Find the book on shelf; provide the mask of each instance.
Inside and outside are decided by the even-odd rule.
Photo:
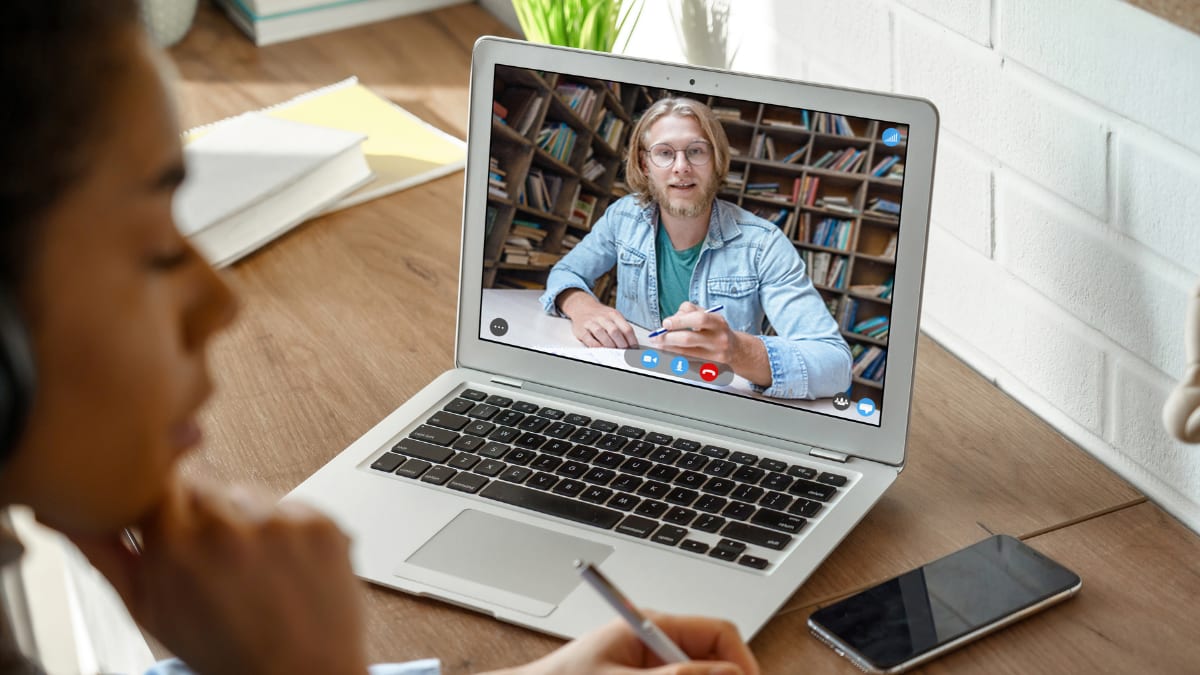
[[[710,108],[714,115],[720,120],[733,121],[742,121],[742,113],[741,108],[725,106],[714,106]]]
[[[263,46],[379,21],[461,3],[463,0],[217,0],[231,20],[259,46]]]
[[[560,98],[565,103],[575,112],[578,117],[586,122],[590,122],[598,96],[597,91],[583,84],[563,83],[556,86],[556,91]]]
[[[802,161],[808,146],[804,145],[789,153],[780,160],[783,163],[798,163]]]
[[[882,299],[890,299],[894,282],[894,278],[890,278],[882,284],[859,284],[851,285],[848,290],[861,295],[875,297]]]
[[[598,202],[598,197],[590,194],[582,194],[576,198],[571,215],[568,220],[577,226],[583,229],[590,229],[593,219],[596,205]]]
[[[815,205],[826,210],[852,215],[856,215],[857,211],[853,208],[848,197],[834,195],[828,195],[816,200]]]
[[[507,198],[507,189],[506,172],[501,168],[498,160],[493,155],[489,160],[489,194],[504,198]]]
[[[490,236],[493,229],[498,215],[498,208],[491,206],[487,206],[485,214],[485,239]]]
[[[732,170],[727,173],[725,180],[725,185],[732,188],[739,189],[744,185],[744,173],[740,171],[732,171]]]
[[[606,110],[597,129],[597,133],[602,140],[610,147],[614,149],[620,147],[622,136],[625,126],[624,120],[611,111]]]
[[[846,115],[818,112],[813,114],[813,123],[812,128],[814,132],[850,137],[858,137]]]
[[[848,250],[853,221],[833,218],[825,218],[819,222],[812,235],[811,243],[820,246],[844,250]]]
[[[849,327],[853,325],[857,318],[858,302],[854,297],[845,297],[843,300],[839,309],[839,314],[837,318],[840,329],[848,332]]]
[[[889,327],[889,319],[885,316],[877,316],[855,323],[850,332],[875,338],[882,339],[886,339]]]
[[[542,104],[545,100],[544,96],[535,93],[530,89],[528,94],[524,97],[524,104],[519,114],[515,128],[520,135],[525,136],[530,132],[540,113]]]
[[[900,212],[900,203],[881,197],[874,197],[868,201],[867,207],[867,211],[872,213],[898,216]]]
[[[874,373],[886,359],[886,349],[873,345],[863,348],[856,354],[852,351],[853,358],[851,371],[853,375],[860,377],[863,379],[871,380],[870,374]],[[855,345],[855,347],[863,347],[863,345]]]
[[[532,221],[518,219],[514,219],[508,234],[512,237],[518,237],[527,240],[532,244],[542,242],[548,233],[544,228],[542,224]]]
[[[871,168],[870,175],[877,177],[884,177],[892,167],[900,161],[900,157],[897,155],[891,155],[882,159]]]
[[[761,120],[763,125],[788,128],[807,130],[806,120],[797,120],[765,117]]]
[[[551,267],[562,257],[562,253],[554,253],[542,250],[530,250],[528,264],[537,267]]]
[[[593,157],[589,157],[582,168],[581,175],[588,180],[594,182],[603,176],[607,169],[604,164]]]
[[[883,177],[884,178],[890,180],[903,180],[904,176],[904,164],[902,162],[892,165],[891,167]]]
[[[188,177],[176,196],[173,207],[178,227],[213,265],[220,267],[231,264],[327,208],[371,180],[372,174],[361,145],[366,136],[356,132],[300,123],[255,112],[227,120],[200,132],[183,147]]]
[[[566,250],[573,249],[582,239],[578,236],[569,233],[564,235],[561,241],[561,247]]]
[[[898,235],[894,233],[891,234],[887,243],[883,251],[879,257],[892,259],[895,260],[898,241]]]

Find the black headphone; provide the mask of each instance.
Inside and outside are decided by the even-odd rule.
[[[14,299],[4,289],[0,287],[0,469],[16,447],[17,442],[25,425],[33,397],[35,374],[33,356],[27,333]]]

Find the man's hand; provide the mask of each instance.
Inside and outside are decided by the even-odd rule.
[[[600,303],[591,294],[573,287],[560,294],[557,301],[560,310],[570,318],[573,335],[586,346],[593,348],[602,347],[624,349],[634,348],[638,344],[633,328],[628,322],[616,309]]]
[[[732,330],[726,320],[718,312],[708,313],[702,308],[690,302],[683,302],[677,313],[665,319],[662,326],[671,332],[651,339],[651,344],[671,352],[728,365],[735,373],[760,386],[769,387],[772,381],[770,366],[765,347],[760,340],[748,334]]]

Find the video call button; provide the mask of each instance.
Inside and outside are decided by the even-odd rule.
[[[730,385],[735,377],[732,368],[715,362],[692,360],[685,356],[640,346],[636,348],[623,350],[624,360],[629,367],[640,370],[650,370],[682,379],[722,386]]]
[[[699,371],[700,377],[707,382],[711,382],[715,380],[720,373],[719,368],[715,365],[711,363],[705,363],[700,366]]]
[[[641,363],[642,367],[650,369],[656,368],[659,362],[659,354],[653,350],[646,350],[641,353]]]
[[[833,396],[832,403],[835,409],[839,411],[845,411],[850,407],[851,401],[848,395],[844,392]]]
[[[497,317],[491,320],[489,327],[490,332],[495,336],[499,337],[503,336],[508,332],[509,326],[505,319]]]
[[[671,372],[677,375],[683,375],[687,373],[689,368],[689,364],[687,358],[680,356],[678,356],[671,360]]]
[[[867,417],[871,416],[876,410],[876,406],[873,400],[869,398],[863,398],[858,401],[857,406],[857,412],[861,415],[859,416]]]

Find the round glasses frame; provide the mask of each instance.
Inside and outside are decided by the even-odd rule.
[[[676,161],[678,153],[682,152],[687,162],[693,166],[700,166],[708,164],[711,160],[712,154],[711,144],[705,141],[698,141],[690,142],[684,149],[678,149],[667,143],[658,143],[653,145],[645,151],[654,165],[663,168],[671,167]]]

